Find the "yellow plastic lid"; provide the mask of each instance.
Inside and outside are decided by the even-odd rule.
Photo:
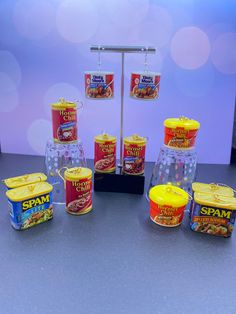
[[[91,178],[92,176],[92,170],[88,168],[80,167],[74,167],[76,168],[71,168],[67,169],[64,173],[64,177],[66,180],[73,181],[77,181],[84,178]]]
[[[5,185],[10,189],[19,187],[38,182],[42,182],[47,180],[47,176],[43,173],[30,173],[32,174],[27,174],[15,177],[9,178],[4,180]]]
[[[53,187],[52,185],[46,182],[40,182],[38,183],[32,184],[24,186],[19,187],[14,189],[8,190],[6,193],[6,195],[11,201],[18,202],[38,196],[45,194],[46,194],[52,191]]]
[[[191,130],[198,129],[200,128],[200,124],[198,121],[191,119],[190,119],[186,117],[182,116],[178,118],[170,118],[165,120],[164,122],[164,126],[170,128],[183,128],[186,130]]]
[[[136,134],[133,135],[128,137],[125,137],[124,139],[124,143],[129,144],[146,144],[147,140],[147,139]]]
[[[213,183],[209,184],[197,182],[195,182],[192,184],[192,188],[194,192],[209,193],[213,193],[221,195],[233,197],[234,195],[234,191],[231,187],[222,185],[218,183]]]
[[[157,205],[162,205],[176,207],[180,207],[184,206],[188,203],[189,199],[189,195],[182,189],[178,187],[171,185],[167,184],[165,185],[157,185],[152,188],[151,189],[149,193],[149,197],[153,202],[159,204]]]
[[[63,98],[61,98],[58,103],[55,103],[51,104],[52,109],[57,109],[61,110],[69,108],[77,108],[77,104],[76,103],[67,101]]]
[[[104,134],[100,134],[94,137],[95,142],[103,143],[109,141],[115,143],[116,143],[116,137],[114,136],[112,136],[106,133],[102,133]]]
[[[211,194],[196,192],[194,195],[194,201],[199,204],[202,205],[211,206],[219,208],[229,209],[232,210],[236,210],[236,198],[217,194]]]

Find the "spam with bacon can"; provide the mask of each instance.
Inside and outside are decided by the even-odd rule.
[[[165,120],[164,123],[165,129],[165,133],[164,144],[173,148],[185,149],[189,149],[195,146],[195,143],[198,131],[200,127],[200,123],[198,121],[181,116],[182,117],[176,118],[170,118]]]
[[[97,135],[94,139],[95,143],[93,144],[95,145],[94,150],[94,168],[96,172],[104,173],[113,172],[115,171],[116,167],[116,137],[103,133],[104,134]]]
[[[71,168],[67,169],[64,173],[65,184],[66,190],[66,211],[71,214],[77,215],[81,215],[87,213],[92,210],[92,173],[91,169],[82,167]]]
[[[53,136],[54,142],[59,143],[71,143],[76,142],[78,138],[77,133],[77,104],[72,102],[69,102],[63,99],[62,99],[57,103],[55,103],[51,105],[52,109],[52,116]]]
[[[3,181],[8,189],[16,188],[19,187],[35,183],[39,182],[43,182],[47,180],[47,176],[43,173],[32,173],[30,174],[26,174],[19,176],[8,178],[4,180]]]
[[[191,216],[190,226],[192,230],[197,232],[204,233],[217,236],[226,237],[230,237],[232,233],[234,227],[236,211],[236,198],[217,194],[211,194],[207,193],[195,192],[194,195],[194,201]]]
[[[145,155],[146,145],[147,139],[136,134],[124,138],[123,160],[123,173],[131,175],[140,175],[144,173],[145,159]]]
[[[18,230],[23,230],[31,227],[46,221],[52,219],[53,215],[52,196],[52,192],[53,186],[46,182],[40,182],[32,184],[18,187],[7,191],[6,195],[8,198],[9,207],[10,211],[11,223],[14,228]]]

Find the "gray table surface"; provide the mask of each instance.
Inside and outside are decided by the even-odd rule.
[[[180,227],[170,229],[157,226],[149,220],[149,206],[144,196],[96,192],[93,199],[94,210],[87,215],[75,217],[66,213],[63,207],[56,206],[53,220],[25,231],[16,231],[10,226],[5,187],[1,184],[0,245],[1,252],[0,265],[0,313],[87,313],[132,313],[236,313],[236,230],[231,238],[226,239],[195,233],[189,230],[189,221],[186,214],[184,222]],[[44,159],[39,157],[5,154],[0,154],[0,179],[31,172],[44,170]],[[223,165],[198,165],[198,180],[205,182],[222,182],[236,188],[236,167]],[[148,183],[153,165],[149,162],[146,166],[146,178]]]

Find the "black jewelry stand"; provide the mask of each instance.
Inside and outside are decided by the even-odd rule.
[[[120,163],[116,172],[114,173],[94,173],[94,191],[113,192],[127,193],[138,194],[144,194],[144,189],[145,179],[144,175],[126,175],[122,173],[123,144],[123,123],[124,101],[124,59],[125,53],[143,53],[148,54],[156,52],[156,49],[152,47],[136,46],[91,46],[89,51],[98,53],[105,52],[110,52],[121,53],[121,63],[122,67],[121,72],[121,99],[120,132]]]

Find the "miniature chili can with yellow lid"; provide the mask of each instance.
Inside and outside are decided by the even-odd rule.
[[[52,192],[53,186],[46,182],[40,182],[15,188],[11,189],[6,192],[6,196],[8,197],[11,221],[13,227],[18,230],[23,230],[29,228],[38,224],[46,221],[52,219],[53,215],[52,196]]]
[[[191,229],[196,232],[205,233],[217,236],[226,237],[230,237],[232,233],[234,227],[236,212],[236,198],[229,196],[219,195],[219,194],[195,192],[194,197],[193,207],[191,216],[190,225]]]
[[[30,174],[26,174],[19,176],[8,178],[3,180],[3,181],[9,190],[10,189],[15,188],[31,184],[39,182],[43,182],[47,180],[47,176],[43,173],[32,173]]]
[[[103,133],[104,134],[97,135],[94,139],[94,170],[97,172],[103,173],[107,173],[114,172],[116,168],[116,137]]]
[[[146,144],[147,140],[146,138],[135,134],[136,135],[129,136],[124,138],[123,160],[123,173],[131,175],[140,175],[144,173],[145,159]]]
[[[155,223],[162,226],[169,227],[173,227],[177,226],[181,224],[184,216],[184,211],[189,200],[189,195],[182,189],[178,187],[167,184],[165,185],[157,185],[152,188],[149,192],[150,206],[150,219]]]
[[[87,213],[92,210],[92,173],[91,169],[82,167],[77,167],[73,168],[70,168],[65,171],[64,174],[66,193],[66,211],[71,214],[77,215],[81,215]]]
[[[73,102],[69,102],[63,99],[62,99],[57,103],[55,103],[51,105],[52,111],[52,118],[53,136],[54,142],[59,143],[71,143],[77,141],[78,138],[77,133],[77,104]]]
[[[195,146],[196,137],[199,129],[200,128],[200,124],[198,121],[181,116],[182,117],[176,118],[171,118],[167,119],[164,121],[165,131],[164,144],[173,148],[186,149],[187,149],[191,148]]]

